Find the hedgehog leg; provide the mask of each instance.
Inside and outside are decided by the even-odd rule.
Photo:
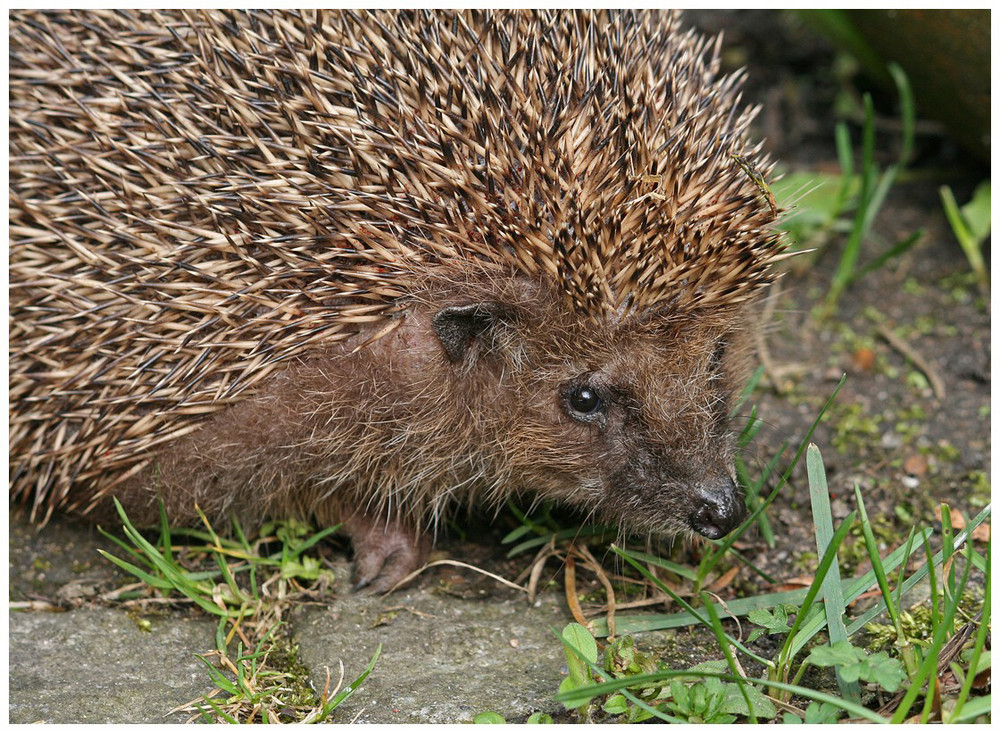
[[[344,522],[343,529],[350,536],[355,555],[354,590],[365,589],[374,593],[382,593],[389,590],[418,567],[424,561],[429,549],[427,540],[411,527],[399,521],[388,521],[363,515],[355,515]]]

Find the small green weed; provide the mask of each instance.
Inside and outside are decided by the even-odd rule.
[[[290,656],[280,620],[289,605],[313,593],[321,593],[333,583],[333,573],[307,552],[337,528],[315,532],[303,523],[293,521],[267,524],[257,542],[251,543],[235,522],[233,539],[221,537],[202,514],[205,530],[171,529],[161,505],[160,537],[152,543],[133,526],[120,504],[115,502],[126,539],[101,531],[123,551],[127,560],[100,550],[103,557],[141,580],[154,593],[183,598],[218,618],[215,650],[198,655],[215,690],[185,707],[206,722],[246,723],[323,722],[362,684],[375,666],[380,649],[376,650],[366,669],[345,688],[342,668],[339,682],[331,689],[329,674],[323,691],[317,695],[308,684],[304,670],[291,663],[275,664],[275,658]],[[183,537],[191,544],[177,545],[173,539]]]
[[[862,681],[874,683],[888,692],[895,692],[907,678],[906,674],[900,661],[884,652],[879,652],[869,655],[864,650],[854,646],[845,639],[832,645],[814,647],[803,663],[802,667],[803,671],[811,664],[820,667],[831,667],[836,669],[840,678],[849,683]]]

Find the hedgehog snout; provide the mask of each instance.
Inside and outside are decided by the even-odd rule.
[[[745,505],[734,481],[727,475],[715,481],[699,485],[696,490],[695,506],[688,518],[690,525],[694,531],[710,539],[718,539],[725,536],[739,525],[746,513]]]

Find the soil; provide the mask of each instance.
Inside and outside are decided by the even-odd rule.
[[[937,188],[949,184],[961,203],[990,171],[967,157],[933,125],[920,127],[913,163],[892,190],[876,220],[860,265],[919,229],[924,232],[915,246],[849,286],[832,313],[822,320],[818,314],[843,247],[843,236],[833,236],[815,252],[793,259],[772,297],[773,316],[765,339],[766,372],[751,400],[765,425],[746,453],[751,467],[765,464],[784,441],[796,448],[843,374],[847,379],[811,440],[823,451],[836,521],[855,508],[854,485],[858,484],[881,541],[888,548],[899,546],[912,526],[935,525],[938,503],[945,502],[968,519],[990,501],[990,313],[943,213]],[[764,107],[756,127],[783,171],[838,171],[832,111],[840,94],[850,98],[852,80],[838,77],[835,51],[807,30],[794,14],[768,11],[689,12],[687,22],[710,32],[725,29],[724,63],[728,68],[749,67],[745,98]],[[24,606],[71,608],[99,602],[100,595],[127,582],[127,578],[95,555],[95,547],[113,547],[92,529],[59,517],[39,532],[17,511],[10,518],[9,599]],[[777,541],[772,548],[752,534],[739,545],[746,557],[781,581],[811,574],[815,563],[815,544],[803,464],[797,469],[768,514]],[[509,560],[500,538],[517,523],[506,513],[499,518],[463,517],[437,545],[436,556],[450,556],[512,578],[529,564],[532,552]],[[437,567],[417,579],[414,592],[442,594],[467,601],[511,600],[516,594],[476,574]],[[879,109],[879,149],[892,161],[895,109]],[[748,594],[765,591],[759,580],[745,577],[732,581],[727,591]],[[550,560],[544,580],[562,582],[561,569]],[[580,592],[597,590],[596,580],[580,577]],[[20,663],[12,655],[10,677],[16,678]],[[552,664],[557,666],[562,652],[555,646]],[[887,329],[897,336],[891,344],[882,334]],[[697,548],[686,547],[688,561]],[[348,593],[342,580],[336,592]]]

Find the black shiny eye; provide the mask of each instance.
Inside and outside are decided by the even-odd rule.
[[[576,412],[586,415],[595,413],[601,409],[603,403],[597,392],[592,388],[585,385],[573,387],[568,396],[569,406]]]

